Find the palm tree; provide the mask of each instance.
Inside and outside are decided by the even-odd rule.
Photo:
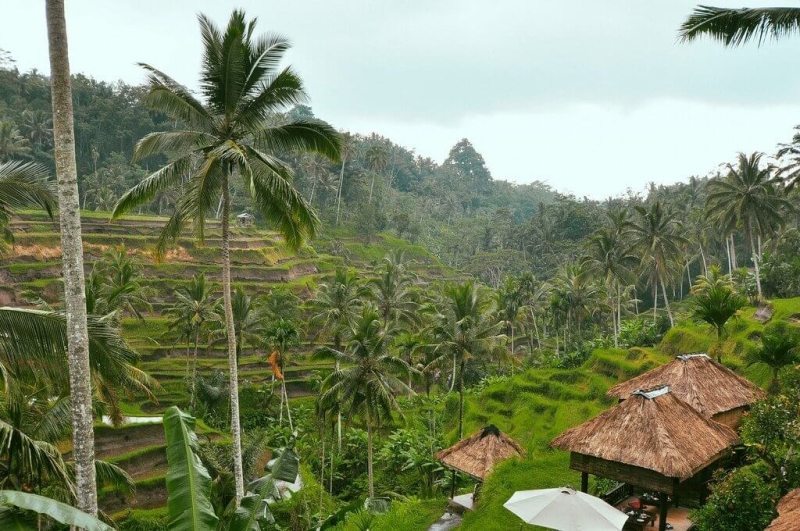
[[[638,253],[644,270],[648,275],[653,288],[654,302],[654,319],[656,319],[658,290],[660,287],[671,325],[674,326],[674,319],[669,304],[666,287],[666,283],[670,279],[672,270],[676,261],[681,254],[681,246],[687,243],[685,238],[678,234],[679,223],[675,212],[666,211],[660,202],[656,201],[647,209],[641,206],[634,207],[636,215],[635,219],[628,222],[632,243],[632,250]]]
[[[4,161],[13,157],[17,157],[27,155],[30,151],[29,143],[27,139],[23,137],[13,123],[9,121],[0,121],[0,161]]]
[[[569,331],[574,324],[579,339],[583,329],[583,324],[596,313],[605,294],[604,290],[594,279],[588,262],[580,262],[573,264],[567,264],[553,280],[553,292],[557,306],[564,314],[565,331]],[[564,339],[566,347],[567,341],[566,334]]]
[[[163,310],[164,315],[172,317],[172,321],[168,325],[169,330],[180,330],[187,342],[187,370],[189,362],[189,342],[193,340],[194,350],[192,361],[191,392],[190,402],[191,410],[195,411],[198,354],[200,338],[207,323],[216,321],[220,301],[212,297],[213,285],[207,283],[204,273],[197,273],[187,285],[178,287],[174,291],[174,302]]]
[[[465,366],[468,361],[487,358],[496,353],[499,346],[505,338],[499,333],[502,324],[493,318],[489,299],[481,288],[472,280],[460,285],[450,285],[445,288],[445,307],[443,313],[435,317],[436,321],[429,332],[434,342],[424,347],[434,351],[436,358],[425,367],[426,372],[445,366],[452,360],[453,368],[451,384],[451,391],[458,378],[459,408],[458,433],[459,439],[463,437],[463,414]]]
[[[721,42],[726,46],[736,46],[744,44],[754,38],[758,40],[759,45],[768,37],[779,39],[800,30],[800,8],[783,7],[769,8],[741,8],[737,9],[706,6],[698,6],[688,18],[682,24],[680,30],[680,38],[685,41],[692,41],[703,36],[707,36]]]
[[[518,278],[519,289],[521,293],[523,307],[528,309],[530,319],[530,323],[536,335],[537,346],[541,346],[541,339],[539,331],[536,312],[539,308],[543,306],[548,299],[550,286],[546,283],[538,281],[531,273],[524,273]],[[530,341],[530,345],[533,349],[533,337],[531,334]]]
[[[718,345],[725,336],[727,321],[736,316],[737,312],[745,306],[747,302],[745,298],[737,294],[728,286],[724,284],[717,284],[697,294],[690,304],[693,319],[709,324],[716,333]],[[721,351],[718,351],[718,361],[721,361]]]
[[[293,322],[287,319],[278,319],[267,328],[264,333],[264,344],[269,349],[274,349],[270,357],[270,362],[277,365],[277,370],[273,370],[273,375],[277,375],[281,381],[280,423],[282,424],[283,405],[286,404],[287,416],[289,423],[290,431],[294,431],[289,405],[289,400],[285,382],[285,366],[288,355],[289,348],[300,344],[300,332]]]
[[[749,240],[756,277],[758,299],[762,298],[760,271],[761,237],[765,234],[770,234],[784,225],[784,212],[794,210],[791,204],[776,186],[777,181],[769,167],[760,168],[762,153],[754,153],[749,156],[739,153],[737,166],[727,164],[728,174],[726,178],[709,181],[709,193],[707,199],[709,216],[718,216],[724,222],[723,229],[727,232],[738,224],[742,226]]]
[[[152,306],[148,299],[148,289],[140,282],[142,275],[142,267],[136,259],[129,256],[125,245],[121,244],[105,253],[103,260],[95,264],[92,274],[102,277],[102,299],[103,311],[95,311],[91,308],[88,309],[89,313],[104,314],[113,314],[113,320],[119,325],[122,314],[126,313],[142,321],[144,320],[142,311],[152,311]]]
[[[232,298],[233,317],[236,336],[236,356],[239,361],[246,345],[260,345],[266,326],[268,315],[267,309],[256,299],[247,294],[241,286],[236,286]],[[210,333],[213,344],[226,338],[227,329],[224,323],[224,314],[221,319],[214,321],[221,326]]]
[[[376,277],[369,281],[381,319],[392,325],[400,323],[411,323],[417,321],[416,310],[419,306],[412,298],[411,289],[413,285],[414,275],[408,268],[408,263],[402,251],[398,253],[391,251],[375,269]]]
[[[334,278],[331,282],[321,284],[312,303],[313,312],[310,321],[321,325],[321,330],[332,338],[335,350],[341,350],[343,336],[350,330],[352,324],[358,316],[362,305],[362,300],[368,292],[360,283],[356,272],[347,270],[343,268],[337,268]],[[342,437],[341,426],[341,414],[337,413],[337,440],[339,452],[341,450]],[[338,360],[334,370],[339,371]]]
[[[523,292],[513,277],[507,276],[495,293],[496,301],[495,303],[498,311],[498,316],[501,320],[505,328],[505,333],[510,339],[511,356],[514,352],[514,328],[522,303]]]
[[[230,197],[231,177],[238,176],[258,209],[281,233],[290,247],[297,248],[317,231],[318,219],[308,204],[291,184],[291,171],[287,164],[275,156],[275,152],[299,151],[315,152],[337,161],[340,153],[340,137],[327,123],[289,118],[278,113],[287,106],[301,102],[306,97],[301,80],[290,67],[278,71],[278,66],[290,44],[283,37],[268,35],[256,37],[255,20],[247,21],[244,12],[235,10],[223,31],[204,15],[199,16],[204,48],[201,82],[202,102],[168,75],[149,65],[140,65],[149,72],[150,88],[145,100],[153,109],[186,126],[184,130],[151,133],[137,143],[134,154],[136,161],[161,153],[170,161],[123,195],[114,210],[113,218],[149,201],[164,189],[185,186],[185,192],[161,234],[156,250],[156,258],[163,257],[167,244],[178,236],[187,222],[192,221],[199,240],[203,242],[205,219],[217,203],[221,203],[223,292],[229,358],[231,418],[237,505],[244,494],[239,416],[237,346],[233,315],[230,265]],[[201,160],[198,168],[191,167],[194,158]]]
[[[795,126],[795,133],[790,144],[779,144],[779,149],[776,154],[776,158],[783,163],[778,169],[775,177],[779,177],[786,187],[787,192],[792,190],[798,184],[800,184],[800,126]]]
[[[584,259],[597,276],[604,282],[609,306],[611,310],[615,347],[618,347],[618,335],[621,324],[622,288],[630,283],[631,267],[635,258],[629,251],[624,241],[626,224],[621,224],[619,229],[612,226],[599,229],[589,240],[586,249],[587,253]]]
[[[409,372],[409,367],[404,361],[391,355],[389,348],[391,340],[391,331],[387,330],[374,309],[367,306],[350,330],[350,340],[345,349],[341,351],[322,346],[313,356],[318,359],[336,359],[344,368],[333,372],[323,383],[319,399],[320,409],[342,411],[352,418],[360,416],[366,425],[368,440],[367,448],[369,497],[374,498],[373,457],[373,430],[385,421],[390,420],[394,411],[401,412],[395,395],[400,392],[414,393],[395,375]]]
[[[338,185],[337,198],[336,221],[334,226],[339,227],[340,213],[340,209],[343,189],[345,166],[349,159],[355,156],[355,147],[351,133],[346,132],[341,135],[340,144],[341,167]]]
[[[70,386],[72,403],[73,451],[76,473],[77,508],[93,516],[97,514],[97,494],[94,463],[94,440],[92,410],[92,395],[83,256],[83,252],[76,165],[71,83],[66,24],[64,12],[64,0],[46,0],[46,13],[49,47],[51,92],[53,112],[54,150],[57,180],[65,302],[68,336]]]
[[[771,369],[772,377],[768,389],[771,394],[779,394],[781,389],[779,374],[782,368],[796,364],[800,358],[800,341],[798,341],[797,332],[786,327],[774,326],[766,329],[763,335],[761,348],[748,355],[748,366],[760,366]]]
[[[0,241],[13,242],[13,235],[9,228],[10,219],[16,210],[25,207],[37,207],[45,210],[48,216],[52,219],[56,201],[50,189],[45,182],[48,175],[47,169],[41,165],[33,163],[24,163],[17,161],[10,161],[0,164]]]
[[[370,187],[368,203],[371,204],[372,202],[373,191],[376,175],[384,171],[388,164],[388,153],[383,146],[376,144],[368,149],[365,155],[365,159],[372,178]]]

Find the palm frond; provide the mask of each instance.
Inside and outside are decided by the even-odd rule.
[[[289,152],[308,152],[320,154],[335,162],[340,160],[342,146],[341,135],[327,123],[314,121],[297,120],[283,125],[260,127],[255,137],[257,145],[268,151]]]
[[[215,123],[213,118],[200,101],[195,98],[186,87],[182,85],[163,72],[145,63],[137,63],[149,73],[150,90],[144,100],[145,104],[150,108],[166,115],[173,119],[189,125],[193,129],[210,131]]]
[[[28,207],[39,207],[46,211],[48,216],[52,218],[56,203],[56,199],[51,189],[46,183],[49,173],[46,167],[37,163],[14,161],[9,161],[0,164],[0,213],[8,215],[17,209]]]
[[[679,34],[682,41],[692,41],[703,36],[707,36],[722,43],[726,46],[738,46],[744,44],[753,39],[757,39],[759,45],[769,38],[779,39],[798,32],[800,28],[800,8],[785,7],[765,8],[746,8],[736,9],[722,8],[702,5],[695,8],[692,14],[681,25]]]
[[[116,219],[125,213],[152,200],[157,194],[166,190],[180,185],[189,175],[191,168],[191,158],[187,156],[171,162],[154,172],[124,194],[118,201],[113,210],[111,219]]]

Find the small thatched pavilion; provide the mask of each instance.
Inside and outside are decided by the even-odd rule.
[[[726,367],[718,363],[705,354],[678,355],[675,360],[615,386],[608,391],[606,395],[623,400],[639,389],[650,389],[663,385],[669,386],[670,392],[705,416],[733,428],[737,427],[742,415],[752,403],[764,397],[764,391]]]
[[[765,531],[797,531],[800,526],[800,489],[795,489],[787,494],[779,501],[777,509],[778,511],[778,517],[772,521]]]
[[[660,531],[666,530],[667,497],[704,498],[705,485],[719,460],[726,456],[731,446],[737,443],[738,437],[734,430],[704,416],[670,392],[670,387],[663,386],[649,391],[636,391],[622,402],[592,419],[563,433],[551,442],[552,447],[571,452],[569,467],[582,473],[581,491],[588,491],[588,474],[594,474],[660,493],[661,505]]]
[[[498,462],[514,457],[524,457],[526,453],[522,446],[492,424],[477,431],[468,437],[463,439],[454,445],[437,453],[435,457],[447,467],[466,474],[480,481],[484,480]]]

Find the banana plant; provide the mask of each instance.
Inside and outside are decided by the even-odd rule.
[[[195,418],[173,406],[166,411],[164,417],[164,426],[167,442],[167,454],[169,469],[167,476],[169,531],[261,531],[274,522],[267,503],[278,491],[273,481],[255,481],[248,486],[248,492],[230,517],[221,519],[215,514],[211,501],[212,479],[197,453],[198,443],[195,431]],[[290,454],[282,460],[282,477],[288,476],[291,472],[292,462],[296,460],[296,453],[293,459]],[[292,482],[296,478],[297,465]]]
[[[114,531],[114,528],[104,523],[98,519],[71,506],[43,496],[19,491],[0,491],[0,529],[6,530],[29,531],[37,531],[39,528],[36,514],[46,516],[58,523],[89,531]]]

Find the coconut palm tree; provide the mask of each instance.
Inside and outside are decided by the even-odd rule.
[[[796,331],[792,330],[785,326],[769,326],[762,335],[762,347],[748,355],[748,366],[762,366],[770,369],[772,376],[768,389],[771,394],[778,394],[781,389],[779,374],[784,367],[793,365],[800,361],[800,342]]]
[[[378,144],[374,144],[368,149],[365,155],[365,159],[371,174],[371,182],[368,203],[371,205],[376,175],[386,170],[388,163],[388,153],[384,146]]]
[[[369,291],[362,286],[355,271],[349,271],[343,268],[337,268],[333,280],[320,285],[312,302],[313,313],[310,321],[321,326],[321,331],[328,335],[333,341],[334,350],[341,350],[343,337],[350,330],[352,324],[358,316],[362,305],[362,301]],[[338,448],[341,452],[342,433],[341,428],[341,414],[337,413],[337,438]],[[334,370],[339,371],[338,360]]]
[[[684,21],[680,28],[680,37],[685,41],[692,41],[703,36],[707,36],[722,43],[726,46],[736,46],[744,44],[753,39],[757,39],[759,45],[768,38],[780,39],[790,34],[797,33],[800,28],[800,8],[784,7],[749,8],[721,8],[702,5],[696,7],[692,14]]]
[[[73,451],[76,473],[77,508],[93,516],[97,514],[97,491],[95,478],[91,372],[87,318],[81,225],[77,177],[70,69],[66,25],[64,10],[64,0],[46,0],[46,13],[49,47],[51,95],[53,112],[54,154],[57,180],[65,303],[68,337],[70,388],[72,405]]]
[[[163,230],[156,249],[156,258],[163,257],[167,244],[177,237],[188,222],[193,222],[196,235],[202,243],[206,217],[219,202],[221,207],[223,296],[229,357],[231,418],[237,506],[245,492],[241,460],[241,433],[239,421],[237,346],[233,315],[230,265],[230,234],[231,178],[238,177],[258,210],[279,230],[290,247],[296,248],[317,232],[318,218],[291,183],[292,170],[275,153],[288,151],[315,152],[338,161],[341,142],[338,134],[325,122],[289,118],[279,112],[306,99],[301,79],[289,66],[279,71],[278,66],[290,44],[281,36],[255,34],[255,19],[248,21],[243,11],[235,10],[222,30],[203,14],[199,16],[204,52],[200,79],[202,99],[195,98],[190,91],[166,74],[147,64],[140,65],[149,73],[150,89],[144,101],[154,110],[185,126],[182,130],[151,133],[137,143],[133,154],[137,161],[158,154],[166,156],[169,162],[124,194],[114,209],[113,218],[149,201],[165,189],[184,186],[184,193]]]
[[[31,151],[28,140],[21,135],[15,124],[9,121],[0,121],[0,161],[4,161],[8,159],[27,155]]]
[[[187,285],[178,287],[174,291],[174,302],[163,310],[163,314],[172,318],[168,326],[168,330],[179,330],[186,340],[187,352],[187,370],[189,363],[189,342],[193,341],[194,349],[192,360],[191,391],[190,403],[191,410],[195,411],[198,354],[200,339],[207,324],[218,320],[219,301],[211,295],[215,288],[207,282],[204,273],[199,273],[194,275]]]
[[[718,347],[726,332],[726,325],[731,318],[735,317],[738,311],[747,305],[747,300],[733,291],[730,286],[723,284],[716,284],[701,292],[697,293],[690,303],[690,307],[693,318],[698,321],[707,323],[716,332]],[[721,361],[721,351],[718,351],[718,361]]]
[[[373,297],[377,305],[381,319],[394,326],[400,323],[412,323],[417,321],[416,311],[418,306],[412,297],[411,290],[415,276],[408,268],[409,262],[405,258],[405,253],[391,251],[375,269],[376,277],[369,280],[369,284],[372,289]]]
[[[632,268],[635,258],[630,252],[627,244],[624,240],[625,234],[625,225],[623,224],[619,230],[613,226],[601,228],[591,237],[587,244],[584,260],[598,277],[604,282],[609,307],[611,308],[615,347],[618,347],[618,337],[621,321],[622,294],[624,287],[630,284],[632,273]]]
[[[389,350],[391,339],[391,330],[387,330],[374,308],[366,306],[350,330],[350,340],[344,350],[340,351],[323,346],[313,354],[316,359],[335,359],[343,368],[335,371],[323,382],[319,400],[321,410],[345,412],[349,418],[360,417],[366,425],[368,440],[367,448],[369,497],[374,498],[373,455],[373,430],[384,422],[391,419],[393,412],[401,412],[396,396],[399,392],[414,393],[397,375],[406,375],[410,368],[402,359],[392,356]]]
[[[345,169],[346,163],[351,159],[355,157],[356,151],[356,147],[351,134],[346,132],[341,135],[340,144],[340,150],[341,166],[338,184],[337,198],[336,219],[335,226],[338,227],[340,219],[340,209],[343,189]]]
[[[458,426],[459,440],[463,435],[464,380],[466,363],[471,360],[486,359],[497,353],[505,339],[500,330],[503,324],[495,319],[492,312],[491,302],[485,291],[472,281],[468,281],[464,284],[447,286],[444,293],[445,305],[441,314],[435,317],[435,321],[428,333],[434,342],[423,347],[434,351],[435,359],[423,369],[427,372],[452,364],[451,392],[457,379],[459,398],[459,417]]]
[[[9,228],[10,219],[16,210],[27,207],[42,208],[51,219],[57,202],[46,182],[48,171],[44,166],[33,163],[25,163],[17,161],[11,161],[0,164],[0,241],[13,242],[13,235]]]
[[[294,431],[289,405],[289,401],[285,381],[285,366],[289,352],[289,348],[300,344],[300,332],[295,323],[287,319],[279,319],[269,325],[264,332],[264,345],[268,350],[272,348],[272,353],[269,358],[271,363],[277,366],[277,370],[273,369],[273,375],[277,376],[281,382],[280,422],[282,425],[282,416],[284,403],[286,404],[287,416],[289,422],[290,430]]]
[[[641,261],[643,269],[653,287],[654,303],[654,320],[656,317],[658,292],[660,287],[671,325],[674,326],[674,319],[669,304],[666,287],[666,283],[670,280],[676,261],[681,255],[681,246],[687,243],[686,239],[678,233],[680,225],[675,212],[665,210],[660,201],[656,201],[647,208],[640,206],[634,207],[636,216],[627,223],[632,243],[632,251],[638,255]]]
[[[507,276],[495,293],[495,303],[498,315],[504,326],[506,335],[510,338],[510,348],[512,356],[514,352],[514,328],[522,303],[523,292],[517,282],[513,277]]]
[[[709,216],[717,216],[723,223],[722,230],[727,233],[732,231],[733,227],[741,225],[749,240],[752,258],[755,270],[758,299],[762,298],[760,271],[761,237],[765,234],[770,234],[783,225],[785,212],[794,210],[791,204],[783,195],[776,185],[777,181],[770,167],[761,167],[762,153],[753,153],[749,156],[739,152],[737,165],[727,164],[728,174],[725,178],[711,180],[708,185],[707,212]]]
[[[237,286],[233,292],[232,301],[234,327],[236,335],[236,356],[238,361],[241,357],[244,349],[247,345],[260,346],[267,325],[268,315],[267,310],[259,299],[255,299],[246,293],[242,286]],[[224,312],[221,318],[213,321],[218,326],[209,333],[213,344],[226,339],[227,329],[224,322]]]

